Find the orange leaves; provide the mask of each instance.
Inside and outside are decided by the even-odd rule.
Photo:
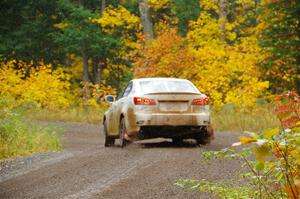
[[[285,191],[290,199],[299,199],[300,195],[300,180],[295,180],[294,184],[286,186],[285,189]]]
[[[187,78],[189,73],[192,68],[193,64],[192,57],[188,53],[187,48],[184,43],[184,39],[177,35],[176,29],[170,29],[165,31],[158,35],[156,39],[148,42],[140,49],[139,54],[135,59],[135,77],[152,77],[156,76],[167,77],[178,77]]]
[[[276,103],[277,107],[275,110],[279,119],[280,119],[281,123],[284,128],[293,128],[299,126],[300,116],[300,100],[299,95],[295,92],[286,92],[276,98]]]
[[[294,116],[292,117],[291,117],[285,120],[281,121],[283,126],[288,128],[292,128],[298,126],[296,123],[298,123],[300,121],[300,117],[298,116]]]

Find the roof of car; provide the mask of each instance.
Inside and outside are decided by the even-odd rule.
[[[154,78],[144,78],[134,79],[131,81],[151,81],[162,80],[171,81],[169,80],[176,81],[189,81],[185,79],[175,78],[166,78],[156,77]]]

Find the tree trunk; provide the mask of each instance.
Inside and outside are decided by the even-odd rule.
[[[85,82],[89,82],[89,72],[88,67],[89,69],[88,64],[88,56],[86,48],[85,47],[82,49],[82,53],[83,69],[83,81]]]
[[[87,50],[84,44],[83,45],[83,46],[81,50],[82,55],[83,67],[83,82],[89,82],[89,77],[88,62],[88,55]],[[83,8],[84,7],[83,2],[83,0],[78,0],[78,4],[80,8]]]
[[[83,0],[78,0],[78,3],[79,7],[83,8],[84,6]]]
[[[95,84],[99,84],[100,86],[101,82],[102,68],[103,63],[98,58],[94,58],[93,61],[93,76],[94,82]]]
[[[142,23],[143,28],[143,32],[146,36],[146,39],[149,40],[149,39],[153,39],[154,36],[153,31],[153,25],[150,19],[150,13],[149,6],[147,0],[139,0],[139,6],[140,16]]]
[[[101,15],[102,17],[105,10],[106,6],[106,0],[102,0],[101,3]]]
[[[226,39],[226,30],[227,14],[227,0],[218,0],[219,14],[219,19],[220,29],[222,33],[221,34],[221,38],[224,42]]]

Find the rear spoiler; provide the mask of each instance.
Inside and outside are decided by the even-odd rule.
[[[150,95],[165,94],[171,94],[169,95],[174,94],[183,94],[187,95],[185,94],[192,95],[201,95],[201,93],[186,92],[153,92],[151,93],[142,93],[145,95]]]

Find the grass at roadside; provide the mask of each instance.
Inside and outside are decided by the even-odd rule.
[[[90,108],[73,107],[73,108],[57,110],[49,111],[51,110],[44,109],[31,111],[30,115],[28,117],[33,120],[50,121],[74,122],[91,123],[101,124],[102,120],[104,112],[102,109]]]
[[[247,131],[255,131],[257,132],[269,128],[273,128],[279,125],[279,122],[274,113],[270,105],[266,105],[264,106],[257,106],[251,110],[245,111],[236,111],[232,109],[228,109],[224,108],[223,110],[219,111],[212,110],[213,123],[216,130],[219,131],[234,131],[238,132]],[[51,111],[44,109],[31,112],[29,118],[33,120],[50,121],[76,122],[89,123],[93,123],[100,124],[102,120],[105,109],[85,108],[77,107],[73,107],[73,108]]]
[[[54,151],[58,151],[62,149],[60,138],[61,134],[59,128],[49,127],[43,127],[34,122],[28,120],[23,108],[14,108],[10,107],[11,101],[7,101],[6,99],[0,98],[0,159],[22,156],[33,153],[47,152]]]
[[[101,123],[104,111],[104,109],[74,107],[72,108],[52,111],[45,109],[38,109],[30,105],[24,107],[16,106],[17,107],[12,106],[16,102],[6,99],[0,98],[0,159],[26,155],[32,153],[46,152],[53,151],[57,151],[62,149],[60,138],[60,134],[58,130],[52,127],[43,127],[37,124],[39,122],[31,122],[36,120],[47,121],[79,122],[88,123]],[[268,128],[272,128],[278,126],[279,122],[275,116],[271,107],[272,106],[259,106],[249,111],[244,112],[226,108],[220,111],[212,111],[214,128],[218,131],[230,131],[241,132],[246,130],[249,131],[261,131]]]
[[[213,122],[214,126],[217,131],[233,131],[238,132],[249,131],[260,132],[265,129],[278,127],[280,121],[277,119],[273,109],[269,106],[258,106],[251,110],[245,111],[236,111],[232,109],[224,109],[220,111],[212,111],[213,118]]]

